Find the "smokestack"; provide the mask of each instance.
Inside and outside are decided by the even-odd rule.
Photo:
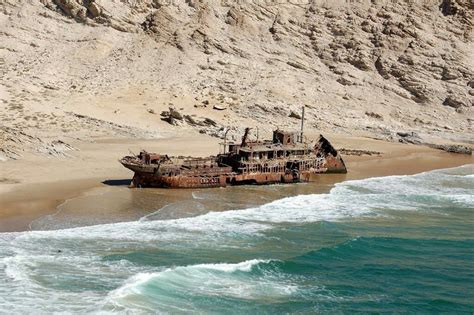
[[[305,110],[305,106],[302,106],[301,124],[300,141],[302,143],[303,143],[303,139],[304,127],[304,118]]]

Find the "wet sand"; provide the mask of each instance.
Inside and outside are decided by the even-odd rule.
[[[370,150],[382,152],[382,155],[362,156],[343,156],[349,170],[348,174],[323,174],[314,177],[314,182],[310,183],[287,185],[230,187],[226,188],[185,190],[149,189],[131,189],[127,187],[133,174],[118,164],[117,159],[126,154],[129,148],[136,153],[141,148],[146,148],[152,151],[176,154],[205,156],[216,152],[218,140],[181,137],[158,140],[112,140],[102,139],[84,146],[70,159],[43,159],[32,157],[37,167],[29,170],[32,160],[8,162],[8,171],[2,168],[0,187],[0,232],[21,231],[32,229],[56,229],[133,220],[164,219],[192,216],[212,211],[220,211],[257,206],[278,199],[295,195],[328,192],[335,183],[351,179],[360,179],[377,176],[400,175],[408,175],[435,169],[454,167],[473,163],[472,156],[453,154],[418,146],[384,142],[363,138],[330,135],[329,138],[337,148]]]

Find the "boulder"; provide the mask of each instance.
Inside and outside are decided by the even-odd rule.
[[[169,111],[164,111],[159,115],[163,117],[164,118],[160,118],[164,121],[168,122],[168,123],[173,125],[177,125],[184,121],[184,117],[178,111],[173,108],[172,109],[170,106]]]
[[[87,9],[74,0],[54,0],[54,2],[66,15],[71,17],[81,22],[85,22],[87,18]]]
[[[383,118],[380,114],[373,112],[367,112],[369,111],[365,112],[365,116],[366,115],[369,117],[375,118],[376,119],[383,120]]]
[[[302,118],[301,115],[293,111],[291,111],[291,113],[289,115],[290,118],[300,119]]]
[[[472,148],[468,147],[469,146],[450,144],[444,144],[440,145],[429,145],[432,147],[441,150],[451,153],[464,154],[468,155],[472,155]]]
[[[184,118],[182,114],[180,114],[177,110],[173,108],[169,108],[169,116],[175,119],[182,121]]]
[[[346,76],[343,76],[339,77],[336,81],[342,85],[347,86],[351,85],[355,85],[355,82],[354,82]]]
[[[463,95],[450,95],[448,96],[447,96],[443,103],[443,105],[452,107],[458,109],[456,108],[464,107],[468,107],[472,106],[472,102],[470,102],[467,98],[462,96]]]
[[[421,137],[415,132],[397,132],[396,135],[400,138],[398,139],[400,143],[418,144],[422,144],[423,143]]]
[[[227,109],[227,107],[222,105],[215,105],[214,104],[213,109],[217,110],[222,111]]]
[[[88,13],[89,13],[92,18],[95,18],[100,16],[102,12],[102,9],[94,2],[92,0],[87,8]]]
[[[205,124],[211,126],[217,126],[217,125],[216,121],[213,120],[209,118],[205,118],[203,122]]]
[[[189,124],[193,126],[199,125],[203,125],[201,123],[195,120],[192,116],[188,115],[184,115],[184,120]]]

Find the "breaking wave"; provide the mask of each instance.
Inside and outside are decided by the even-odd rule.
[[[171,268],[155,273],[141,273],[130,278],[119,288],[110,293],[105,308],[112,306],[127,309],[132,305],[136,308],[150,311],[158,309],[184,311],[188,300],[197,297],[211,299],[217,297],[223,297],[248,300],[269,299],[280,299],[290,296],[297,291],[297,286],[284,280],[277,272],[268,271],[264,268],[257,270],[260,265],[270,264],[270,261],[255,259],[234,264],[223,263],[219,264],[202,264]],[[193,310],[189,307],[188,311]]]
[[[209,303],[218,303],[218,310],[224,310],[235,301],[242,303],[290,303],[292,299],[305,299],[308,289],[299,277],[289,276],[279,261],[285,254],[313,248],[317,240],[309,239],[310,243],[304,244],[304,229],[300,226],[320,222],[330,222],[348,224],[368,218],[388,218],[395,213],[411,212],[422,213],[441,213],[448,216],[459,210],[472,209],[474,202],[473,167],[468,166],[407,176],[393,176],[343,182],[337,185],[327,194],[303,195],[281,199],[253,208],[220,212],[212,212],[194,217],[169,220],[153,220],[153,214],[139,221],[109,224],[53,231],[39,231],[0,234],[0,306],[13,312],[27,312],[38,309],[42,313],[65,311],[74,312],[139,310],[143,311],[162,310],[173,312],[186,312],[212,308]],[[314,283],[311,290],[328,299],[337,300],[337,296]],[[350,247],[364,242],[356,242],[344,247],[350,254]],[[359,246],[357,252],[364,252],[364,248]],[[217,257],[226,259],[216,263]],[[318,252],[319,261],[324,252]],[[279,253],[276,259],[272,253]]]
[[[167,241],[190,237],[195,241],[201,236],[205,238],[209,235],[213,238],[221,234],[254,234],[273,228],[273,224],[327,221],[337,221],[366,216],[382,216],[385,209],[406,210],[434,209],[433,198],[440,203],[451,203],[472,204],[474,199],[472,178],[450,173],[450,169],[425,173],[409,176],[392,176],[350,181],[336,184],[329,194],[303,195],[281,199],[253,208],[220,212],[210,212],[201,216],[180,219],[151,221],[152,214],[139,221],[110,224],[53,231],[38,231],[19,234],[15,239],[48,238],[107,239],[138,241]],[[462,167],[461,170],[472,171],[472,167]],[[454,169],[458,174],[460,169]]]

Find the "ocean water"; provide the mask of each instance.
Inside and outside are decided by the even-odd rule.
[[[474,313],[474,164],[457,168],[435,171],[409,176],[392,176],[342,182],[325,194],[313,194],[290,197],[246,209],[221,212],[211,212],[181,219],[155,219],[151,214],[137,221],[58,230],[0,234],[0,313],[24,313],[47,314],[55,312],[76,313],[258,313],[380,313],[384,312],[411,313]],[[196,199],[206,198],[206,193],[195,195]]]

